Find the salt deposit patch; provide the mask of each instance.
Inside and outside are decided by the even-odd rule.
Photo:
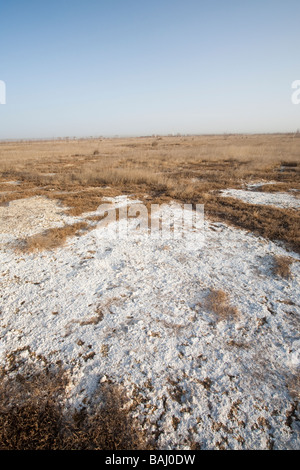
[[[259,191],[255,191],[238,189],[228,189],[220,191],[223,197],[230,197],[235,198],[241,200],[246,203],[252,204],[265,205],[270,205],[281,208],[294,209],[300,209],[300,199],[291,194],[283,193],[284,192],[268,193]]]
[[[60,361],[71,370],[72,380],[68,390],[70,403],[79,407],[87,396],[91,396],[98,384],[110,379],[125,386],[129,399],[138,404],[135,412],[147,431],[158,434],[159,449],[187,449],[191,440],[199,443],[203,449],[216,449],[219,445],[233,449],[264,449],[271,445],[279,449],[298,449],[300,444],[300,430],[295,415],[295,407],[287,387],[290,377],[299,372],[300,289],[300,257],[265,239],[220,223],[211,223],[208,219],[205,223],[205,244],[198,243],[194,232],[187,230],[183,238],[166,240],[153,238],[142,232],[122,238],[104,237],[100,234],[104,229],[100,227],[79,238],[73,238],[55,251],[19,255],[12,250],[0,250],[0,356],[2,363],[11,351],[29,350],[53,363]],[[220,322],[204,303],[209,289],[220,289],[227,293],[240,314],[237,320],[224,319]],[[48,224],[65,220],[62,211],[52,200],[43,203],[35,198],[29,205],[32,225],[44,206],[47,215],[33,229],[40,230]],[[276,254],[292,256],[292,279],[286,280],[273,275],[272,260]],[[17,214],[23,208],[25,216],[28,206],[20,204],[9,206]],[[120,208],[125,202],[125,197],[108,201]],[[21,232],[32,233],[28,225],[20,221]],[[114,225],[125,221],[115,221],[107,229],[114,232]]]
[[[8,241],[17,238],[24,238],[41,232],[49,228],[62,226],[67,223],[71,223],[74,219],[66,215],[63,208],[56,201],[43,197],[38,196],[29,198],[15,200],[10,202],[4,206],[0,206],[0,231],[2,241]]]

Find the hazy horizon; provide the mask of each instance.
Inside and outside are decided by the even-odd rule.
[[[9,138],[0,138],[0,142],[23,142],[46,141],[80,140],[115,139],[134,139],[161,138],[190,137],[212,137],[241,136],[253,136],[284,135],[288,135],[299,134],[299,129],[294,132],[260,132],[220,133],[198,133],[156,134],[131,134],[117,135],[119,134],[111,135],[99,135],[89,136],[85,135],[79,136],[49,136],[43,137]]]

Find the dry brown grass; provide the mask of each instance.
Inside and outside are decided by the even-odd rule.
[[[0,143],[0,171],[5,179],[18,179],[36,184],[66,185],[76,181],[83,185],[115,182],[165,184],[169,177],[192,178],[202,178],[206,181],[234,181],[241,177],[264,176],[269,181],[271,170],[273,179],[284,182],[299,174],[299,145],[292,135],[268,135],[266,136],[203,136],[183,137],[164,137],[155,140],[153,145],[153,138],[111,139],[94,140]],[[287,171],[279,171],[283,163]]]
[[[285,256],[274,256],[273,262],[274,261],[273,271],[276,276],[279,276],[283,278],[288,279],[292,276],[291,275],[290,267],[294,260],[292,258]]]
[[[39,234],[31,236],[25,239],[18,240],[16,243],[17,248],[27,252],[32,252],[40,250],[52,250],[64,244],[68,238],[73,236],[78,235],[83,231],[85,232],[89,228],[87,222],[80,222],[70,225],[65,225],[64,227],[54,228],[49,229]]]
[[[102,386],[98,391],[98,396],[94,403],[79,410],[74,410],[65,406],[67,379],[66,373],[60,368],[48,368],[41,370],[31,366],[21,373],[14,376],[8,376],[2,372],[0,379],[0,450],[125,450],[150,449],[151,446],[137,423],[131,417],[128,411],[126,394],[121,388],[111,383]]]
[[[205,300],[205,306],[211,311],[217,315],[218,321],[230,319],[238,319],[239,315],[238,309],[230,304],[230,299],[227,293],[221,290],[211,289]]]

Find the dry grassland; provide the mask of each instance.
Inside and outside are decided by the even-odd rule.
[[[205,215],[244,228],[270,239],[284,241],[296,251],[300,250],[299,215],[295,210],[285,210],[271,206],[262,206],[247,204],[235,199],[219,197],[219,189],[243,187],[244,183],[258,181],[277,183],[264,185],[261,190],[270,192],[296,190],[300,191],[300,139],[298,134],[276,134],[272,135],[227,135],[90,139],[18,142],[0,142],[0,204],[5,204],[12,200],[40,195],[60,201],[69,208],[69,213],[76,216],[96,209],[101,203],[103,196],[113,196],[123,194],[133,194],[148,203],[162,203],[174,198],[177,202],[205,204]],[[20,184],[7,184],[17,180]]]

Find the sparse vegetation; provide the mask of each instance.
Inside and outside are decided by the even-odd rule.
[[[277,183],[263,186],[263,190],[276,191],[300,190],[299,145],[292,134],[276,134],[272,135],[243,135],[203,136],[113,139],[89,139],[31,142],[0,142],[0,205],[14,200],[38,195],[61,201],[71,215],[78,216],[84,212],[96,210],[101,203],[103,196],[114,196],[122,194],[131,194],[150,203],[164,203],[172,199],[186,203],[204,203],[207,216],[254,232],[272,240],[281,240],[287,243],[296,251],[300,251],[300,216],[296,211],[246,204],[237,200],[218,196],[218,189],[242,187],[244,183],[256,181],[273,182]],[[8,181],[19,181],[17,185],[7,185]]]

